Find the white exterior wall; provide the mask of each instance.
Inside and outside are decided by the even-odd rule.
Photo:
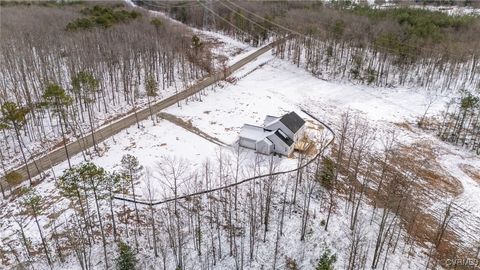
[[[283,141],[274,134],[273,134],[268,137],[273,143],[274,144],[273,148],[273,152],[278,153],[285,156],[289,156],[293,150],[293,144],[290,146],[289,146],[283,142]]]
[[[256,151],[260,153],[268,155],[272,153],[273,149],[273,145],[271,141],[269,139],[265,138],[264,140],[261,140],[256,143]]]
[[[256,150],[256,142],[252,140],[240,137],[239,142],[239,144],[240,146],[255,150]]]
[[[303,125],[295,134],[282,123],[279,118],[264,127],[267,130],[275,131],[279,129],[287,136],[293,140],[293,144],[289,146],[272,132],[267,132],[261,127],[249,125],[244,125],[240,134],[239,145],[254,150],[259,153],[266,154],[277,153],[285,156],[289,156],[293,152],[295,145],[304,135],[306,125]],[[276,118],[274,117],[267,116],[266,120]],[[264,136],[268,135],[271,134],[266,139]]]

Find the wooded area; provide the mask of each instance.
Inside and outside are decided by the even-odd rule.
[[[341,1],[330,4],[314,1],[278,1],[223,1],[207,3],[160,1],[135,1],[139,4],[164,11],[179,21],[198,27],[213,28],[256,46],[265,42],[269,38],[290,34],[290,41],[280,49],[278,55],[304,68],[320,78],[329,79],[347,79],[380,86],[404,85],[436,89],[441,92],[473,87],[478,88],[480,71],[478,63],[480,39],[476,33],[480,32],[480,19],[474,15],[450,15],[437,11],[423,10],[405,7],[380,9]]]
[[[336,129],[336,142],[329,158],[322,151],[313,158],[300,153],[297,166],[299,170],[278,175],[278,159],[257,154],[254,161],[246,158],[246,150],[240,147],[229,150],[219,150],[213,160],[205,160],[199,170],[192,171],[188,162],[178,157],[163,157],[154,168],[144,168],[135,156],[124,154],[117,170],[108,171],[92,163],[84,163],[67,170],[54,181],[61,196],[54,198],[41,195],[31,189],[19,189],[13,196],[22,196],[24,211],[16,219],[20,230],[18,236],[10,240],[8,253],[15,255],[17,263],[43,261],[47,264],[61,264],[69,254],[73,254],[82,269],[92,269],[92,256],[102,254],[105,268],[112,268],[111,255],[116,246],[120,244],[120,254],[124,253],[123,263],[131,264],[135,254],[160,259],[162,269],[199,267],[208,268],[227,264],[239,269],[250,267],[277,267],[290,264],[292,269],[298,269],[298,262],[291,258],[281,256],[280,248],[292,235],[304,245],[313,245],[313,231],[338,231],[339,226],[349,234],[344,269],[372,268],[377,269],[389,264],[390,259],[400,253],[410,257],[417,244],[428,244],[431,248],[426,267],[444,264],[443,258],[450,256],[475,256],[475,243],[462,241],[450,222],[468,210],[453,201],[437,212],[426,212],[424,206],[433,195],[422,183],[430,160],[425,160],[421,163],[408,163],[395,133],[383,134],[383,148],[376,153],[370,149],[377,132],[361,116],[345,113]],[[22,233],[27,215],[41,215],[48,215],[49,233],[45,235],[44,228],[37,224],[37,230],[41,241],[31,241],[32,236]],[[61,221],[55,218],[61,209],[43,208],[52,201],[67,200],[73,209],[73,214]],[[320,265],[334,263],[337,257],[329,253],[328,246],[322,246],[314,259]],[[216,191],[216,187],[237,183],[246,178],[267,175],[242,184]],[[348,225],[338,224],[337,214],[347,217]],[[323,149],[327,142],[326,137],[317,142],[318,149]],[[130,202],[114,199],[120,194],[134,202]],[[159,205],[150,204],[162,198],[170,200]],[[270,254],[259,262],[258,254]],[[373,225],[372,233],[366,234],[366,228]],[[150,260],[144,260],[136,266],[147,265]],[[183,197],[196,192],[200,195]],[[138,189],[140,182],[146,189]]]
[[[72,257],[83,270],[98,268],[119,269],[147,268],[152,262],[162,269],[269,268],[301,269],[303,265],[297,259],[283,256],[285,247],[302,249],[303,255],[317,269],[330,269],[339,258],[319,236],[345,230],[347,251],[343,253],[341,269],[385,269],[396,256],[426,258],[426,269],[445,266],[445,258],[477,258],[480,250],[478,238],[463,235],[451,220],[463,218],[470,210],[454,200],[459,191],[451,177],[441,172],[434,156],[425,145],[404,145],[395,132],[379,130],[367,120],[349,111],[340,116],[334,127],[335,140],[331,148],[324,150],[330,142],[325,136],[315,142],[320,152],[313,156],[298,151],[296,169],[281,174],[277,157],[248,153],[240,147],[219,148],[217,155],[193,164],[176,156],[162,156],[154,168],[144,168],[135,155],[127,154],[109,171],[91,162],[71,165],[67,150],[68,168],[60,175],[51,175],[51,193],[40,193],[34,186],[17,188],[21,180],[17,174],[9,172],[9,162],[26,163],[33,153],[29,143],[65,145],[68,141],[91,133],[102,124],[176,91],[213,71],[213,57],[200,38],[185,27],[122,4],[76,2],[69,5],[43,4],[10,4],[1,8],[0,75],[0,161],[10,190],[1,190],[5,203],[22,202],[11,214],[17,226],[1,251],[0,265],[60,267]],[[207,2],[135,1],[151,8],[156,8],[187,24],[221,32],[254,46],[260,46],[276,38],[288,36],[286,42],[275,46],[273,53],[322,79],[351,81],[378,86],[410,86],[432,91],[432,102],[439,93],[459,93],[440,118],[433,120],[424,116],[418,122],[419,127],[432,129],[442,140],[459,145],[480,154],[480,121],[479,78],[480,19],[474,16],[450,16],[437,12],[404,8],[376,10],[367,7],[315,2],[259,1]],[[430,254],[415,254],[419,245]],[[248,178],[256,178],[239,185],[235,184]],[[94,142],[94,150],[81,152],[101,151]],[[466,224],[475,227],[479,220]],[[441,197],[443,201],[430,208]],[[301,245],[291,246],[297,239]]]
[[[364,5],[356,5],[349,2],[338,2],[330,4],[318,2],[267,1],[223,1],[207,4],[164,1],[136,1],[141,5],[154,9],[162,10],[181,22],[198,27],[213,28],[255,46],[263,44],[270,38],[289,35],[287,42],[279,44],[275,51],[275,55],[307,70],[319,78],[330,80],[345,80],[383,87],[408,86],[428,91],[433,99],[438,96],[452,94],[460,96],[466,91],[476,98],[480,95],[480,35],[480,17],[476,15],[449,15],[441,12],[410,8],[406,5],[394,8],[377,9]],[[475,103],[464,109],[461,104],[455,106],[466,114],[449,114],[447,107],[444,117],[439,117],[438,134],[441,139],[459,144],[459,137],[463,138],[461,145],[479,153],[478,128],[480,124],[477,113],[479,104]],[[460,121],[456,118],[450,119],[453,115],[469,117]],[[446,124],[458,127],[445,131]],[[468,127],[458,128],[459,123]]]
[[[0,103],[2,108],[0,153],[3,169],[7,172],[7,165],[3,161],[9,159],[18,164],[20,153],[24,163],[41,148],[63,144],[90,133],[102,124],[128,112],[135,112],[137,107],[150,105],[151,101],[181,90],[191,82],[212,71],[211,53],[197,38],[197,42],[192,41],[193,33],[186,28],[160,19],[151,17],[143,11],[130,9],[121,3],[96,3],[73,4],[62,6],[28,5],[14,5],[1,8],[1,48],[0,65],[2,69],[0,81]]]
[[[439,137],[443,140],[464,147],[473,151],[478,155],[480,155],[480,98],[466,91],[462,95],[460,98],[452,100],[447,106],[442,118],[441,122],[434,122],[433,125],[436,129]]]

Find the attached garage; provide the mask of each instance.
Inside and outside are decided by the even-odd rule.
[[[265,133],[266,131],[261,127],[256,126],[252,125],[244,125],[241,130],[240,135],[239,141],[239,145],[250,149],[256,150],[256,145],[257,141],[263,140],[265,137]]]
[[[244,138],[240,137],[239,141],[239,145],[246,148],[253,149],[255,150],[256,148],[256,141],[246,138]]]

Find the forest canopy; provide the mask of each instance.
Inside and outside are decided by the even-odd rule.
[[[75,31],[81,29],[90,29],[96,26],[107,28],[115,24],[120,23],[124,23],[137,18],[142,14],[136,11],[128,11],[124,9],[118,9],[118,6],[116,5],[112,7],[106,6],[96,5],[92,7],[87,7],[81,10],[81,13],[87,17],[78,18],[72,21],[67,24],[66,29],[70,31]]]
[[[159,10],[184,23],[200,28],[213,29],[255,46],[261,46],[276,38],[287,37],[286,44],[278,45],[275,51],[276,56],[291,61],[298,67],[302,67],[313,75],[325,80],[349,80],[383,87],[406,86],[437,90],[441,92],[455,92],[461,89],[479,88],[480,82],[480,68],[478,64],[480,48],[480,17],[476,15],[453,15],[443,12],[405,6],[383,7],[354,4],[348,1],[333,1],[329,3],[318,1],[229,1],[199,2],[169,1],[135,1],[149,9]]]
[[[232,30],[230,23],[243,30],[258,37],[264,35],[264,27],[279,34],[286,31],[274,24],[278,24],[306,35],[318,38],[322,40],[334,37],[340,41],[353,42],[358,46],[366,46],[370,44],[377,44],[387,51],[404,56],[409,53],[419,57],[429,56],[431,51],[449,57],[462,57],[476,53],[474,48],[480,48],[480,18],[476,15],[450,15],[444,12],[408,7],[385,8],[381,9],[365,5],[354,4],[348,1],[325,3],[318,1],[230,1],[228,2],[214,2],[212,10],[229,22],[216,17],[215,28]],[[173,17],[185,23],[197,26],[203,26],[205,13],[203,5],[194,5],[190,2],[170,1],[141,1],[141,4],[167,12]],[[420,51],[415,47],[423,47]]]

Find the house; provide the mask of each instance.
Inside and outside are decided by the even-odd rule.
[[[280,117],[267,115],[262,126],[258,126],[246,124],[243,126],[239,135],[239,145],[254,150],[259,153],[268,154],[276,153],[281,155],[288,156],[293,152],[295,144],[303,135],[305,127],[305,121],[293,111]]]

